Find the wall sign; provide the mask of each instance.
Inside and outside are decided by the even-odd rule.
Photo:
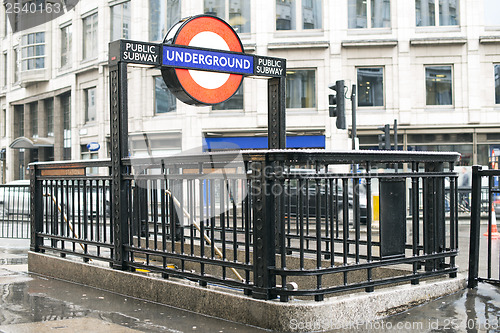
[[[164,44],[170,44],[224,51],[236,52],[240,54],[222,53],[204,53],[200,50],[192,51],[183,50],[184,60],[181,65],[187,64],[185,57],[191,55],[191,63],[193,63],[194,57],[197,56],[197,64],[206,67],[202,68],[217,71],[229,70],[231,63],[234,68],[244,71],[250,69],[253,73],[253,59],[243,56],[243,46],[236,32],[225,21],[213,16],[199,15],[180,22],[173,26],[165,38]],[[218,73],[191,69],[164,67],[161,72],[167,86],[180,100],[188,104],[199,105],[209,105],[223,102],[231,97],[238,89],[242,82],[243,76],[239,74]],[[164,45],[163,60],[164,65],[172,58],[177,59],[178,53],[174,55],[174,51]],[[193,68],[200,68],[199,66]]]
[[[87,144],[87,149],[92,152],[97,151],[100,149],[100,144],[97,142],[91,142]]]

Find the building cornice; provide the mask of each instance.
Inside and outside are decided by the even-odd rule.
[[[345,48],[354,47],[393,47],[397,46],[398,42],[397,40],[393,39],[372,39],[368,40],[345,40],[341,42],[342,47],[347,47]]]

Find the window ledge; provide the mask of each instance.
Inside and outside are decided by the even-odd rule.
[[[500,43],[500,36],[480,36],[479,38],[479,42],[483,44],[492,43]]]
[[[391,34],[392,32],[392,28],[388,27],[383,27],[385,28],[350,28],[347,30],[347,34],[350,35],[372,35]]]
[[[460,26],[420,26],[416,27],[416,33],[439,33],[456,32],[460,32],[461,30]]]
[[[327,41],[307,41],[303,42],[290,42],[274,43],[270,43],[268,44],[268,48],[269,50],[290,49],[300,49],[309,48],[324,49],[329,47],[329,42]]]
[[[410,40],[410,45],[415,46],[441,45],[462,45],[467,43],[467,39],[464,37],[449,37],[445,38],[415,38]]]
[[[455,108],[453,106],[449,105],[443,106],[437,105],[435,106],[426,106],[424,110],[426,111],[433,112],[437,111],[442,112],[454,112],[455,110]]]
[[[393,47],[397,46],[398,42],[397,40],[389,39],[374,39],[372,40],[346,40],[341,42],[342,47]]]
[[[245,52],[255,52],[256,50],[256,45],[255,43],[247,44],[243,43],[243,47]]]

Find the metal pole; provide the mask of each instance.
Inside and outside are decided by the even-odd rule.
[[[472,196],[471,215],[470,234],[469,263],[468,288],[473,288],[477,287],[478,281],[479,254],[480,236],[480,212],[481,190],[481,174],[480,176],[481,166],[472,166]]]
[[[356,85],[354,84],[353,83],[352,88],[351,100],[352,106],[352,150],[356,150],[356,139],[357,135],[356,122],[356,106],[357,102],[356,95]]]

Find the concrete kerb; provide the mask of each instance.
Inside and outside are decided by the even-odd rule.
[[[211,287],[201,287],[197,284],[186,281],[167,280],[135,273],[121,271],[39,253],[29,252],[28,266],[29,272],[97,288],[108,291],[175,307],[223,319],[272,330],[298,332],[324,331],[339,328],[352,327],[352,325],[381,319],[393,314],[465,288],[467,279],[461,275],[457,278],[448,278],[422,282],[418,285],[407,284],[385,289],[377,289],[372,293],[361,292],[345,296],[330,297],[321,302],[293,300],[284,304],[278,300],[264,301],[226,291],[221,288]]]

